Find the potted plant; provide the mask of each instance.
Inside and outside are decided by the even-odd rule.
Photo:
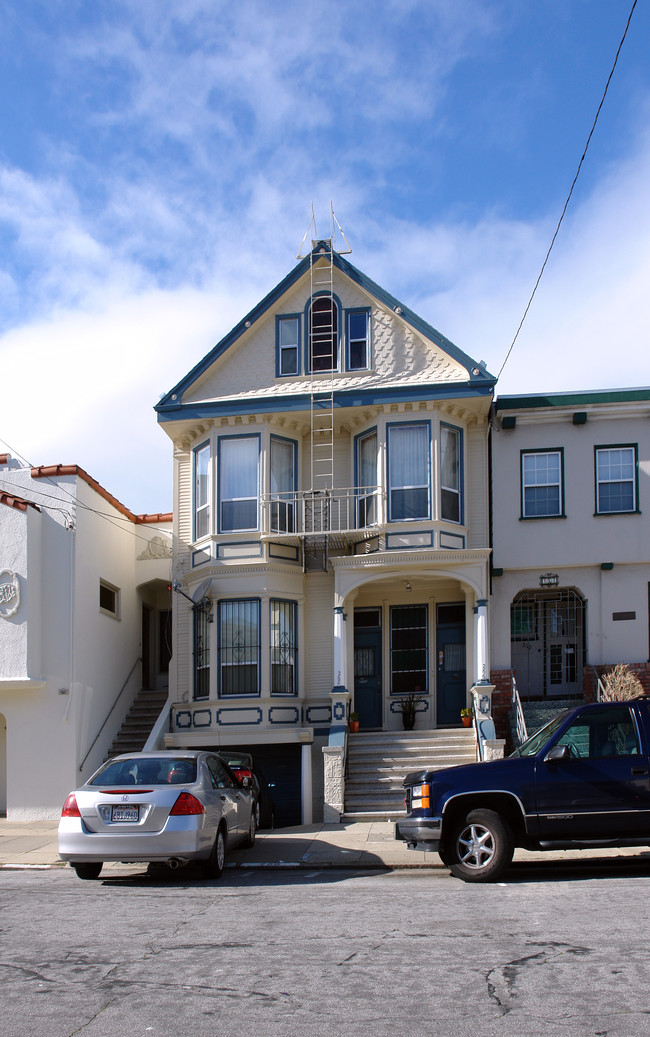
[[[404,730],[414,730],[417,708],[418,704],[424,701],[423,697],[417,692],[413,692],[401,699],[396,703],[398,711],[402,713],[402,721]]]
[[[470,727],[472,723],[472,710],[467,707],[461,709],[460,713],[461,721],[464,727]]]
[[[349,719],[349,727],[351,732],[354,733],[358,732],[359,728],[359,716],[357,712],[351,712]]]

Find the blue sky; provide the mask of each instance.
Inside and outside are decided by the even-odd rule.
[[[495,374],[499,372],[524,310],[570,188],[631,9],[633,0],[252,0],[42,0],[8,0],[0,9],[0,440],[33,464],[79,463],[136,513],[171,508],[171,443],[155,422],[153,406],[292,267],[314,203],[319,233],[328,233],[329,199],[352,247],[351,261]],[[639,0],[578,184],[540,287],[497,389],[501,394],[647,385],[650,317],[650,4]]]

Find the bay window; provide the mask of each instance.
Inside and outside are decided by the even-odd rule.
[[[259,695],[260,623],[260,603],[258,599],[226,600],[219,602],[219,628],[218,632],[219,654],[219,691],[221,697],[249,695]]]
[[[296,641],[296,602],[277,600],[270,600],[270,671],[272,695],[292,695],[296,693],[297,668],[296,663],[297,650]]]
[[[441,429],[441,519],[458,523],[462,522],[462,479],[461,430],[442,424]]]
[[[296,466],[297,448],[295,442],[281,437],[272,436],[270,442],[270,488],[271,494],[270,517],[270,527],[272,532],[287,533],[294,531],[294,522],[296,478]]]
[[[233,437],[221,437],[219,441],[219,470],[220,532],[258,530],[259,459],[260,441],[258,436],[235,436]]]
[[[397,521],[419,519],[428,519],[430,515],[430,427],[428,422],[388,426],[388,487],[389,521]]]
[[[193,538],[197,540],[209,534],[210,530],[210,444],[206,443],[195,449],[193,453],[193,497],[194,507]]]

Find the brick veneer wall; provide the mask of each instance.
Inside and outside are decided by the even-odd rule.
[[[586,666],[583,677],[583,689],[586,702],[596,701],[597,697],[597,683],[596,674],[602,679],[603,675],[613,667],[609,663],[606,665]],[[643,687],[645,695],[650,696],[650,662],[636,663],[627,663],[629,668],[638,678]]]

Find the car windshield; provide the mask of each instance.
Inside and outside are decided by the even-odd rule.
[[[196,759],[162,757],[158,758],[147,757],[112,761],[108,764],[87,783],[94,786],[139,786],[155,784],[190,784],[196,781]]]
[[[523,757],[536,755],[547,741],[552,737],[562,724],[566,718],[568,710],[564,710],[552,720],[537,731],[512,753],[509,755],[512,757]]]

